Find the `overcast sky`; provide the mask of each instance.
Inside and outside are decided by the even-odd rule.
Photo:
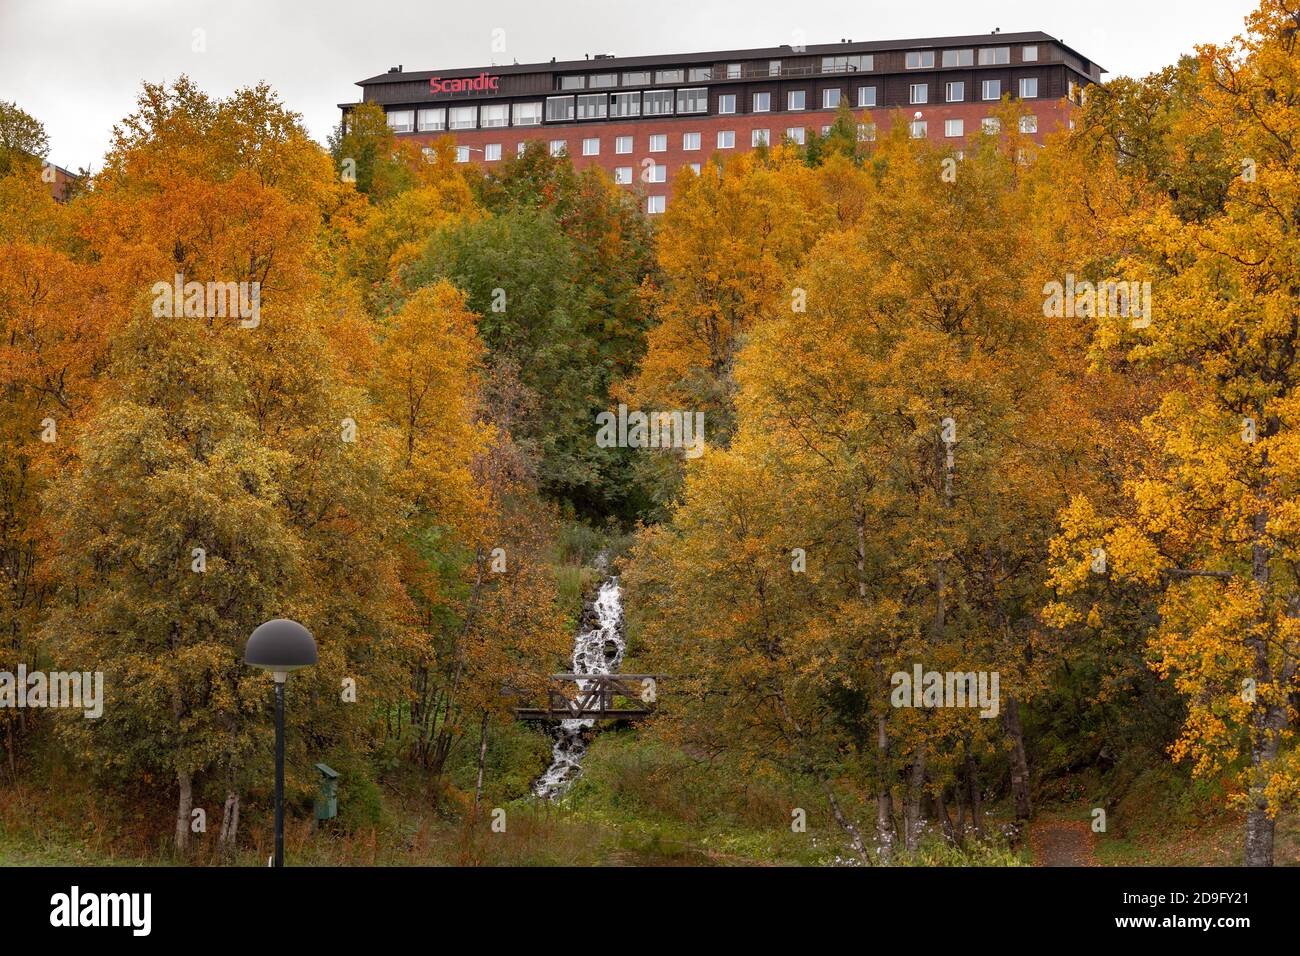
[[[311,134],[322,143],[338,119],[337,104],[360,98],[355,82],[402,63],[408,71],[583,58],[584,54],[644,55],[773,46],[789,43],[798,30],[808,44],[933,36],[1041,30],[1069,44],[1114,74],[1144,75],[1171,62],[1199,42],[1224,41],[1237,34],[1257,0],[907,0],[745,0],[727,3],[713,0],[163,0],[0,0],[0,100],[11,100],[43,122],[51,140],[50,160],[67,168],[100,167],[112,124],[132,111],[141,80],[168,81],[185,72],[213,95],[224,96],[239,87],[267,80],[290,108],[301,113]],[[492,53],[493,30],[504,30],[505,53]],[[195,51],[197,35],[206,49]]]

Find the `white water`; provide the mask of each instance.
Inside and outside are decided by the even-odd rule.
[[[616,576],[608,579],[600,587],[592,608],[595,618],[592,626],[585,629],[581,625],[576,636],[572,660],[572,674],[618,674],[626,646],[622,630],[623,611],[620,587]],[[551,799],[564,793],[578,777],[582,758],[587,750],[587,733],[595,723],[592,718],[561,720],[554,743],[552,764],[533,784],[533,793],[542,798]],[[578,681],[579,689],[584,691],[586,682]],[[584,613],[584,625],[588,618]]]

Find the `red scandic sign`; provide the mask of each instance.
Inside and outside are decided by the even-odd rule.
[[[429,82],[431,93],[436,94],[476,92],[498,92],[500,77],[484,72],[475,77],[453,78],[444,80],[439,77],[432,77]]]

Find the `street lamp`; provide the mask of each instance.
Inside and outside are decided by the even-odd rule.
[[[299,623],[286,619],[273,619],[258,626],[249,637],[245,650],[245,662],[249,665],[270,671],[274,677],[276,693],[275,814],[275,834],[274,867],[283,867],[284,800],[284,690],[288,672],[316,664],[318,659],[315,641],[309,631]]]

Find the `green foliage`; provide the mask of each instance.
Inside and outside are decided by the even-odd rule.
[[[378,202],[413,187],[417,181],[408,164],[396,155],[394,135],[389,127],[383,108],[371,102],[355,107],[328,137],[328,148],[340,177],[353,176],[357,191]]]
[[[19,108],[15,102],[0,100],[0,178],[7,176],[17,168],[38,169],[48,152],[48,139],[43,126],[39,121]]]

